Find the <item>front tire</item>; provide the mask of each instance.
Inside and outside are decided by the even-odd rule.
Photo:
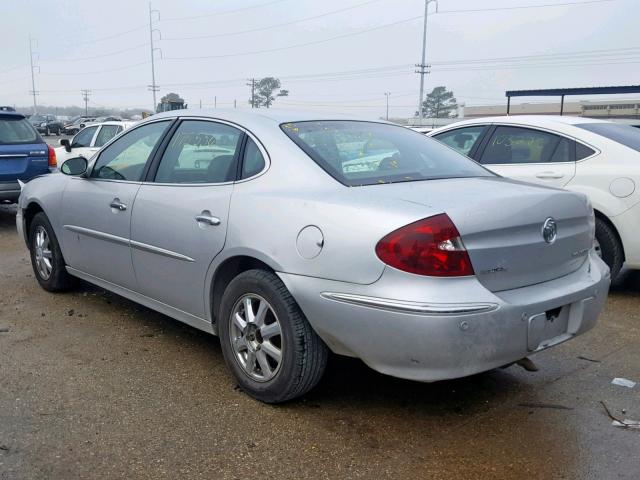
[[[223,355],[226,363],[242,390],[258,400],[268,403],[281,403],[303,395],[313,388],[321,378],[326,367],[328,351],[326,346],[313,330],[297,304],[280,279],[273,273],[262,270],[250,270],[240,274],[230,282],[223,295],[218,323]]]
[[[602,259],[609,267],[612,281],[617,277],[622,267],[624,260],[624,255],[622,246],[615,232],[609,224],[600,218],[596,218],[596,251]]]
[[[46,290],[51,292],[66,291],[71,289],[76,285],[77,280],[66,272],[66,266],[56,237],[52,227],[47,217],[43,212],[39,212],[34,216],[29,229],[29,246],[32,266],[36,278],[41,287]]]

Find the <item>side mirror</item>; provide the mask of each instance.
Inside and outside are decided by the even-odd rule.
[[[83,174],[87,171],[88,163],[87,159],[83,157],[75,157],[67,160],[63,163],[60,169],[63,174],[73,176],[78,176]]]
[[[70,139],[60,139],[59,142],[60,145],[65,147],[65,151],[67,152],[71,152],[72,148],[71,149],[71,144],[69,140]]]

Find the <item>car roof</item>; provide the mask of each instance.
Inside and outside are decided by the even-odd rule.
[[[260,108],[262,109],[185,109],[160,113],[147,118],[146,120],[159,119],[159,118],[188,117],[190,116],[224,120],[235,123],[250,129],[253,127],[261,127],[274,124],[279,125],[283,123],[309,121],[332,120],[343,120],[366,121],[381,123],[388,123],[381,120],[375,120],[337,113],[329,113],[310,111]]]
[[[25,118],[26,118],[24,114],[17,112],[13,111],[9,111],[1,110],[0,112],[0,116],[5,117]]]

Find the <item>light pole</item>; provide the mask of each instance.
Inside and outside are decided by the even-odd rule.
[[[391,93],[389,92],[385,92],[384,94],[386,98],[386,119],[388,122],[389,118],[389,97]]]
[[[424,78],[427,73],[429,73],[428,69],[430,66],[426,64],[426,51],[427,29],[427,24],[429,4],[433,2],[436,3],[436,13],[438,8],[437,0],[425,0],[425,5],[424,22],[422,44],[422,58],[421,63],[416,65],[419,69],[415,72],[420,74],[420,88],[418,108],[418,113],[421,125],[424,117],[423,99],[424,97]]]

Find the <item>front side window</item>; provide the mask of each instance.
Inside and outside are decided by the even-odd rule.
[[[113,142],[101,152],[91,173],[92,178],[116,180],[139,181],[141,180],[145,165],[169,124],[170,120],[147,124],[132,130]]]
[[[433,139],[403,127],[373,122],[351,121],[306,121],[284,124],[280,126],[286,135],[292,140],[323,169],[337,180],[347,186],[359,186],[388,183],[438,179],[443,178],[490,176],[494,175],[469,159],[445,146]]]
[[[242,132],[236,128],[223,124],[209,121],[191,120],[184,120],[174,134],[161,159],[155,179],[159,183],[221,183],[235,180],[236,174],[236,152],[239,148]]]
[[[480,160],[481,164],[523,164],[532,163],[565,162],[572,161],[571,152],[571,141],[563,137],[543,131],[518,127],[499,126],[495,130],[484,151]]]
[[[25,118],[5,116],[0,116],[0,144],[25,144],[38,143],[40,142],[38,134],[30,123],[24,119]]]
[[[444,132],[440,134],[434,135],[434,138],[451,147],[460,153],[468,155],[479,139],[487,127],[482,125],[461,128]]]
[[[266,164],[265,160],[256,143],[250,138],[248,138],[245,148],[241,175],[241,179],[249,178],[261,172],[264,168]]]
[[[117,135],[122,128],[116,125],[105,125],[101,127],[101,128],[96,137],[95,147],[101,147],[104,145],[116,135]]]
[[[73,139],[71,147],[76,148],[91,147],[91,142],[96,131],[98,127],[94,126],[95,127],[88,127],[80,131]]]

